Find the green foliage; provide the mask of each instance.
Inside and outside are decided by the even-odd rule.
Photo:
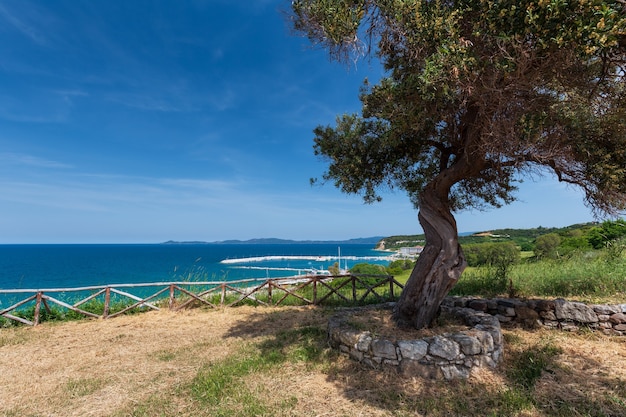
[[[367,51],[381,59],[387,72],[377,85],[365,84],[361,92],[362,114],[338,116],[335,127],[315,128],[315,153],[329,158],[329,168],[323,177],[348,193],[359,193],[369,202],[380,200],[377,188],[396,187],[406,191],[418,207],[425,191],[454,210],[470,207],[499,206],[513,200],[516,180],[530,169],[540,167],[552,170],[561,180],[583,188],[588,204],[602,212],[616,213],[626,207],[626,90],[624,84],[626,53],[626,16],[622,0],[565,2],[560,0],[505,1],[485,0],[458,2],[363,0],[300,0],[292,2],[292,27],[328,49],[336,59]]]
[[[335,262],[334,264],[328,267],[328,271],[329,271],[331,275],[339,275],[341,271],[340,272],[340,268],[338,262]]]
[[[514,264],[520,260],[520,249],[511,242],[505,242],[503,243],[488,243],[464,245],[462,247],[468,263],[468,266],[494,266]]]
[[[534,254],[539,258],[543,258],[556,259],[558,256],[558,248],[561,242],[561,239],[559,235],[555,233],[552,233],[540,236],[536,240]]]
[[[497,229],[487,232],[459,237],[459,241],[464,249],[470,266],[476,266],[488,263],[483,260],[476,260],[475,252],[482,250],[471,247],[475,245],[504,242],[511,242],[518,246],[522,251],[535,251],[537,242],[540,242],[539,253],[534,253],[540,257],[556,257],[557,253],[561,256],[572,256],[594,249],[604,249],[612,247],[619,252],[621,238],[626,237],[626,222],[622,218],[612,221],[606,221],[601,224],[593,223],[576,224],[560,228],[552,228],[541,227],[526,229]],[[424,243],[424,235],[407,235],[403,236],[391,236],[384,239],[386,248],[391,249],[407,246],[407,242],[419,242]],[[558,242],[556,250],[549,244]]]
[[[508,273],[512,266],[520,261],[521,256],[520,249],[511,241],[499,243],[488,243],[464,245],[463,250],[465,254],[469,267],[486,267],[484,271],[478,279],[480,286],[487,288],[493,294],[499,294],[507,290],[509,285]],[[470,276],[471,272],[466,274]]]
[[[623,272],[626,268],[626,261],[623,257],[607,263],[607,251],[582,253],[576,256],[554,260],[546,260],[530,262],[523,262],[513,265],[507,274],[511,286],[509,288],[499,287],[499,282],[493,269],[486,266],[482,267],[470,267],[464,272],[456,286],[450,292],[454,295],[469,295],[490,297],[496,295],[501,295],[512,290],[521,296],[530,297],[560,297],[593,300],[626,296],[626,277]]]
[[[350,274],[360,275],[358,274],[367,275],[386,275],[386,269],[384,266],[380,265],[365,263],[358,263],[353,266],[350,270]]]
[[[607,243],[626,236],[626,221],[620,219],[615,221],[608,221],[604,222],[598,227],[591,229],[588,235],[588,240],[594,249],[600,249],[605,247]]]
[[[403,274],[406,271],[412,270],[415,264],[415,262],[411,260],[407,259],[400,259],[391,262],[386,269],[386,273],[394,276]]]

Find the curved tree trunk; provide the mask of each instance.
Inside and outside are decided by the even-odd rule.
[[[429,326],[437,316],[440,304],[453,286],[455,285],[466,266],[466,261],[458,241],[458,233],[455,220],[450,210],[447,197],[447,191],[443,194],[435,192],[434,188],[427,187],[420,196],[420,209],[418,217],[425,234],[426,244],[394,309],[393,316],[397,324],[402,327],[413,327],[419,329]]]

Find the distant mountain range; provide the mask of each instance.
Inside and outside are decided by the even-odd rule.
[[[274,238],[261,238],[245,240],[229,240],[209,242],[201,241],[168,241],[163,244],[367,244],[374,245],[384,238],[383,236],[377,236],[375,237],[357,238],[345,240],[293,240]]]

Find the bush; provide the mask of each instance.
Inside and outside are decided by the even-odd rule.
[[[558,256],[558,248],[561,242],[561,239],[559,235],[555,233],[550,233],[545,235],[539,236],[536,240],[534,253],[537,258],[541,258],[556,259]]]
[[[624,237],[626,237],[626,221],[620,219],[616,221],[605,221],[600,227],[596,227],[590,230],[588,234],[588,240],[594,249],[601,249],[605,247],[608,242]]]
[[[386,269],[388,275],[400,275],[405,271],[413,269],[415,262],[407,259],[402,259],[400,260],[392,261]]]
[[[387,273],[385,266],[380,265],[364,263],[359,263],[350,268],[350,273],[356,275],[386,275]]]
[[[513,242],[505,242],[501,243],[490,243],[466,245],[463,249],[468,265],[472,267],[487,266],[492,266],[496,267],[513,264],[519,261],[521,254],[520,250]]]

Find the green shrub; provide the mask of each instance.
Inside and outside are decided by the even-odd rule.
[[[407,259],[396,260],[391,262],[386,268],[387,274],[392,275],[400,275],[405,271],[413,269],[415,262],[411,260]]]
[[[555,233],[551,233],[537,237],[535,243],[535,247],[534,252],[536,257],[541,259],[546,258],[551,259],[555,259],[559,256],[558,249],[561,243],[561,239],[559,235]]]
[[[359,263],[350,268],[350,273],[356,275],[386,275],[386,270],[384,266],[375,264],[363,263]]]

